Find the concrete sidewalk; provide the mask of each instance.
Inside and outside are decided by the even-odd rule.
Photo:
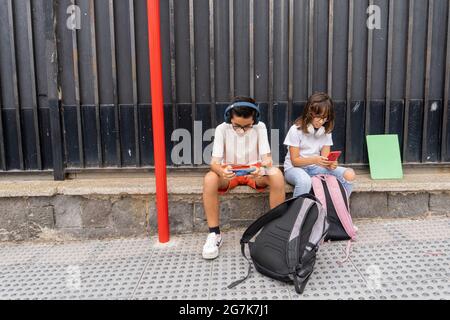
[[[230,291],[226,286],[246,273],[248,265],[241,255],[239,241],[243,229],[225,233],[220,257],[213,261],[204,261],[200,255],[206,234],[191,234],[172,237],[171,243],[163,245],[159,244],[156,237],[119,240],[104,240],[58,243],[44,243],[0,244],[0,299],[214,299],[400,299],[450,299],[450,217],[442,216],[421,219],[369,220],[355,220],[360,231],[358,239],[353,246],[350,260],[342,265],[337,264],[344,256],[345,242],[324,244],[319,251],[315,269],[303,295],[296,294],[293,286],[275,281],[261,275],[253,269],[250,279]]]

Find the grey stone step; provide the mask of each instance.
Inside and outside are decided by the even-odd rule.
[[[155,178],[150,174],[114,174],[77,174],[65,181],[53,181],[51,176],[35,179],[31,176],[22,176],[18,177],[4,176],[0,177],[0,241],[40,239],[84,239],[113,238],[156,234]],[[431,215],[448,215],[450,206],[450,168],[434,168],[432,169],[406,169],[404,179],[400,180],[371,180],[367,172],[359,171],[350,201],[353,218],[423,217]],[[202,232],[207,231],[202,202],[202,186],[203,176],[198,173],[178,173],[168,175],[169,207],[169,216],[172,233]],[[268,193],[259,194],[247,187],[239,187],[221,198],[221,224],[224,229],[247,226],[259,216],[269,210]],[[287,197],[291,196],[292,188],[288,186]]]
[[[29,176],[12,178],[8,176],[0,177],[0,198],[11,197],[26,197],[68,195],[78,195],[82,196],[95,194],[102,195],[132,194],[137,195],[154,195],[156,191],[154,174],[125,174],[121,173],[115,174],[111,173],[105,174],[98,173],[96,174],[73,174],[70,179],[63,181],[53,181],[51,176],[35,179]],[[409,169],[404,171],[404,178],[400,180],[372,180],[369,173],[365,171],[357,171],[357,179],[354,184],[354,192],[437,192],[450,190],[450,168],[428,168],[426,169]],[[180,173],[176,174],[169,174],[167,183],[169,195],[183,195],[188,194],[193,195],[202,193],[203,176],[198,173]],[[251,194],[257,192],[249,188],[239,187],[229,193],[234,194]],[[286,192],[292,192],[292,187],[286,184]]]

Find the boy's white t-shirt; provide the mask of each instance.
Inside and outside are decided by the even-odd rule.
[[[262,161],[262,156],[271,153],[266,126],[262,121],[255,125],[242,136],[238,135],[236,131],[233,129],[232,125],[224,122],[217,127],[215,131],[212,157],[218,159],[223,164],[246,165],[250,165]]]
[[[285,171],[293,167],[290,157],[289,146],[300,148],[300,156],[306,158],[316,156],[320,156],[321,150],[324,146],[333,146],[332,133],[324,134],[318,136],[309,133],[305,134],[297,125],[293,125],[290,129],[285,139],[284,143],[287,147],[288,151],[285,159],[284,166]]]

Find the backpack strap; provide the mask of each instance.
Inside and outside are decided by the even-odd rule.
[[[339,261],[338,262],[339,266],[340,265],[344,264],[347,260],[348,261],[350,257],[350,253],[352,245],[352,239],[351,239],[349,240],[348,240],[346,248],[345,253],[346,254],[343,260]]]
[[[236,281],[232,283],[228,286],[228,289],[231,289],[248,279],[249,275],[250,277],[251,269],[252,265],[250,259],[246,256],[245,251],[245,243],[241,243],[241,252],[244,257],[247,261],[249,266],[248,267],[247,275],[243,278]]]
[[[299,280],[299,277],[296,275],[294,275],[294,283],[295,289],[298,294],[303,294],[304,290],[309,279],[310,275],[303,279],[303,278]]]
[[[293,278],[296,292],[302,294],[307,283],[312,273],[312,268],[307,266],[307,269],[302,269],[306,266],[303,265],[304,262],[310,261],[312,255],[316,254],[318,250],[318,245],[325,236],[328,229],[328,225],[326,212],[319,201],[314,202],[317,206],[318,211],[318,215],[316,221],[313,226],[308,243],[305,248],[299,263],[298,262],[291,274]],[[298,255],[298,249],[297,252]]]
[[[337,263],[341,265],[347,261],[350,257],[350,253],[352,245],[352,242],[356,236],[356,232],[357,230],[353,224],[349,211],[349,209],[343,199],[340,195],[342,194],[337,179],[333,176],[325,176],[326,182],[329,189],[331,198],[337,214],[345,230],[351,239],[347,242],[344,259]],[[349,206],[349,201],[347,193],[345,192],[347,199],[347,203]]]
[[[316,254],[317,250],[317,246],[310,249],[312,250],[305,250],[305,254],[303,255],[302,260],[303,261],[297,264],[297,265],[293,274],[293,280],[295,287],[296,292],[300,294],[302,294],[310,277],[312,274],[312,268],[307,269],[303,269],[303,267],[302,262],[304,261],[309,261],[311,255],[312,255]],[[312,245],[314,246],[314,244],[310,244]]]
[[[308,213],[311,208],[315,205],[317,206],[318,214],[317,218],[313,226],[309,240],[309,245],[311,245],[311,250],[318,243],[323,236],[324,230],[326,226],[326,214],[323,209],[319,201],[313,196],[308,194],[304,196],[304,201],[302,206],[295,221],[289,238],[289,242],[287,248],[286,257],[288,265],[290,271],[294,273],[296,269],[298,262],[302,257],[299,257],[300,237],[301,228]],[[321,223],[322,220],[325,223]]]
[[[315,196],[309,193],[307,193],[302,195],[299,197],[307,198],[320,203],[320,200]]]
[[[315,196],[316,196],[319,200],[326,213],[327,211],[327,206],[324,188],[323,189],[322,181],[325,181],[325,176],[323,175],[316,175],[318,176],[313,176],[311,180],[312,181],[312,185]]]
[[[301,227],[303,223],[308,212],[315,202],[311,199],[305,198],[292,228],[287,247],[286,258],[290,272],[295,272],[299,259],[300,232]]]
[[[337,181],[336,177],[330,175],[326,175],[325,178],[329,193],[337,214],[346,232],[353,240],[356,236],[356,232],[354,227],[352,221],[349,211],[349,209],[346,205],[342,196],[341,190]]]

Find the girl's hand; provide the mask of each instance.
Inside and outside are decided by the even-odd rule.
[[[325,167],[329,167],[332,163],[332,162],[327,160],[327,157],[321,156],[316,156],[315,159],[315,164],[327,168]]]
[[[329,167],[331,171],[332,170],[335,170],[338,166],[338,161],[335,161],[331,163]]]
[[[222,178],[226,180],[230,180],[234,178],[235,177],[235,173],[231,171],[232,169],[233,168],[229,165],[224,168],[222,168]]]

